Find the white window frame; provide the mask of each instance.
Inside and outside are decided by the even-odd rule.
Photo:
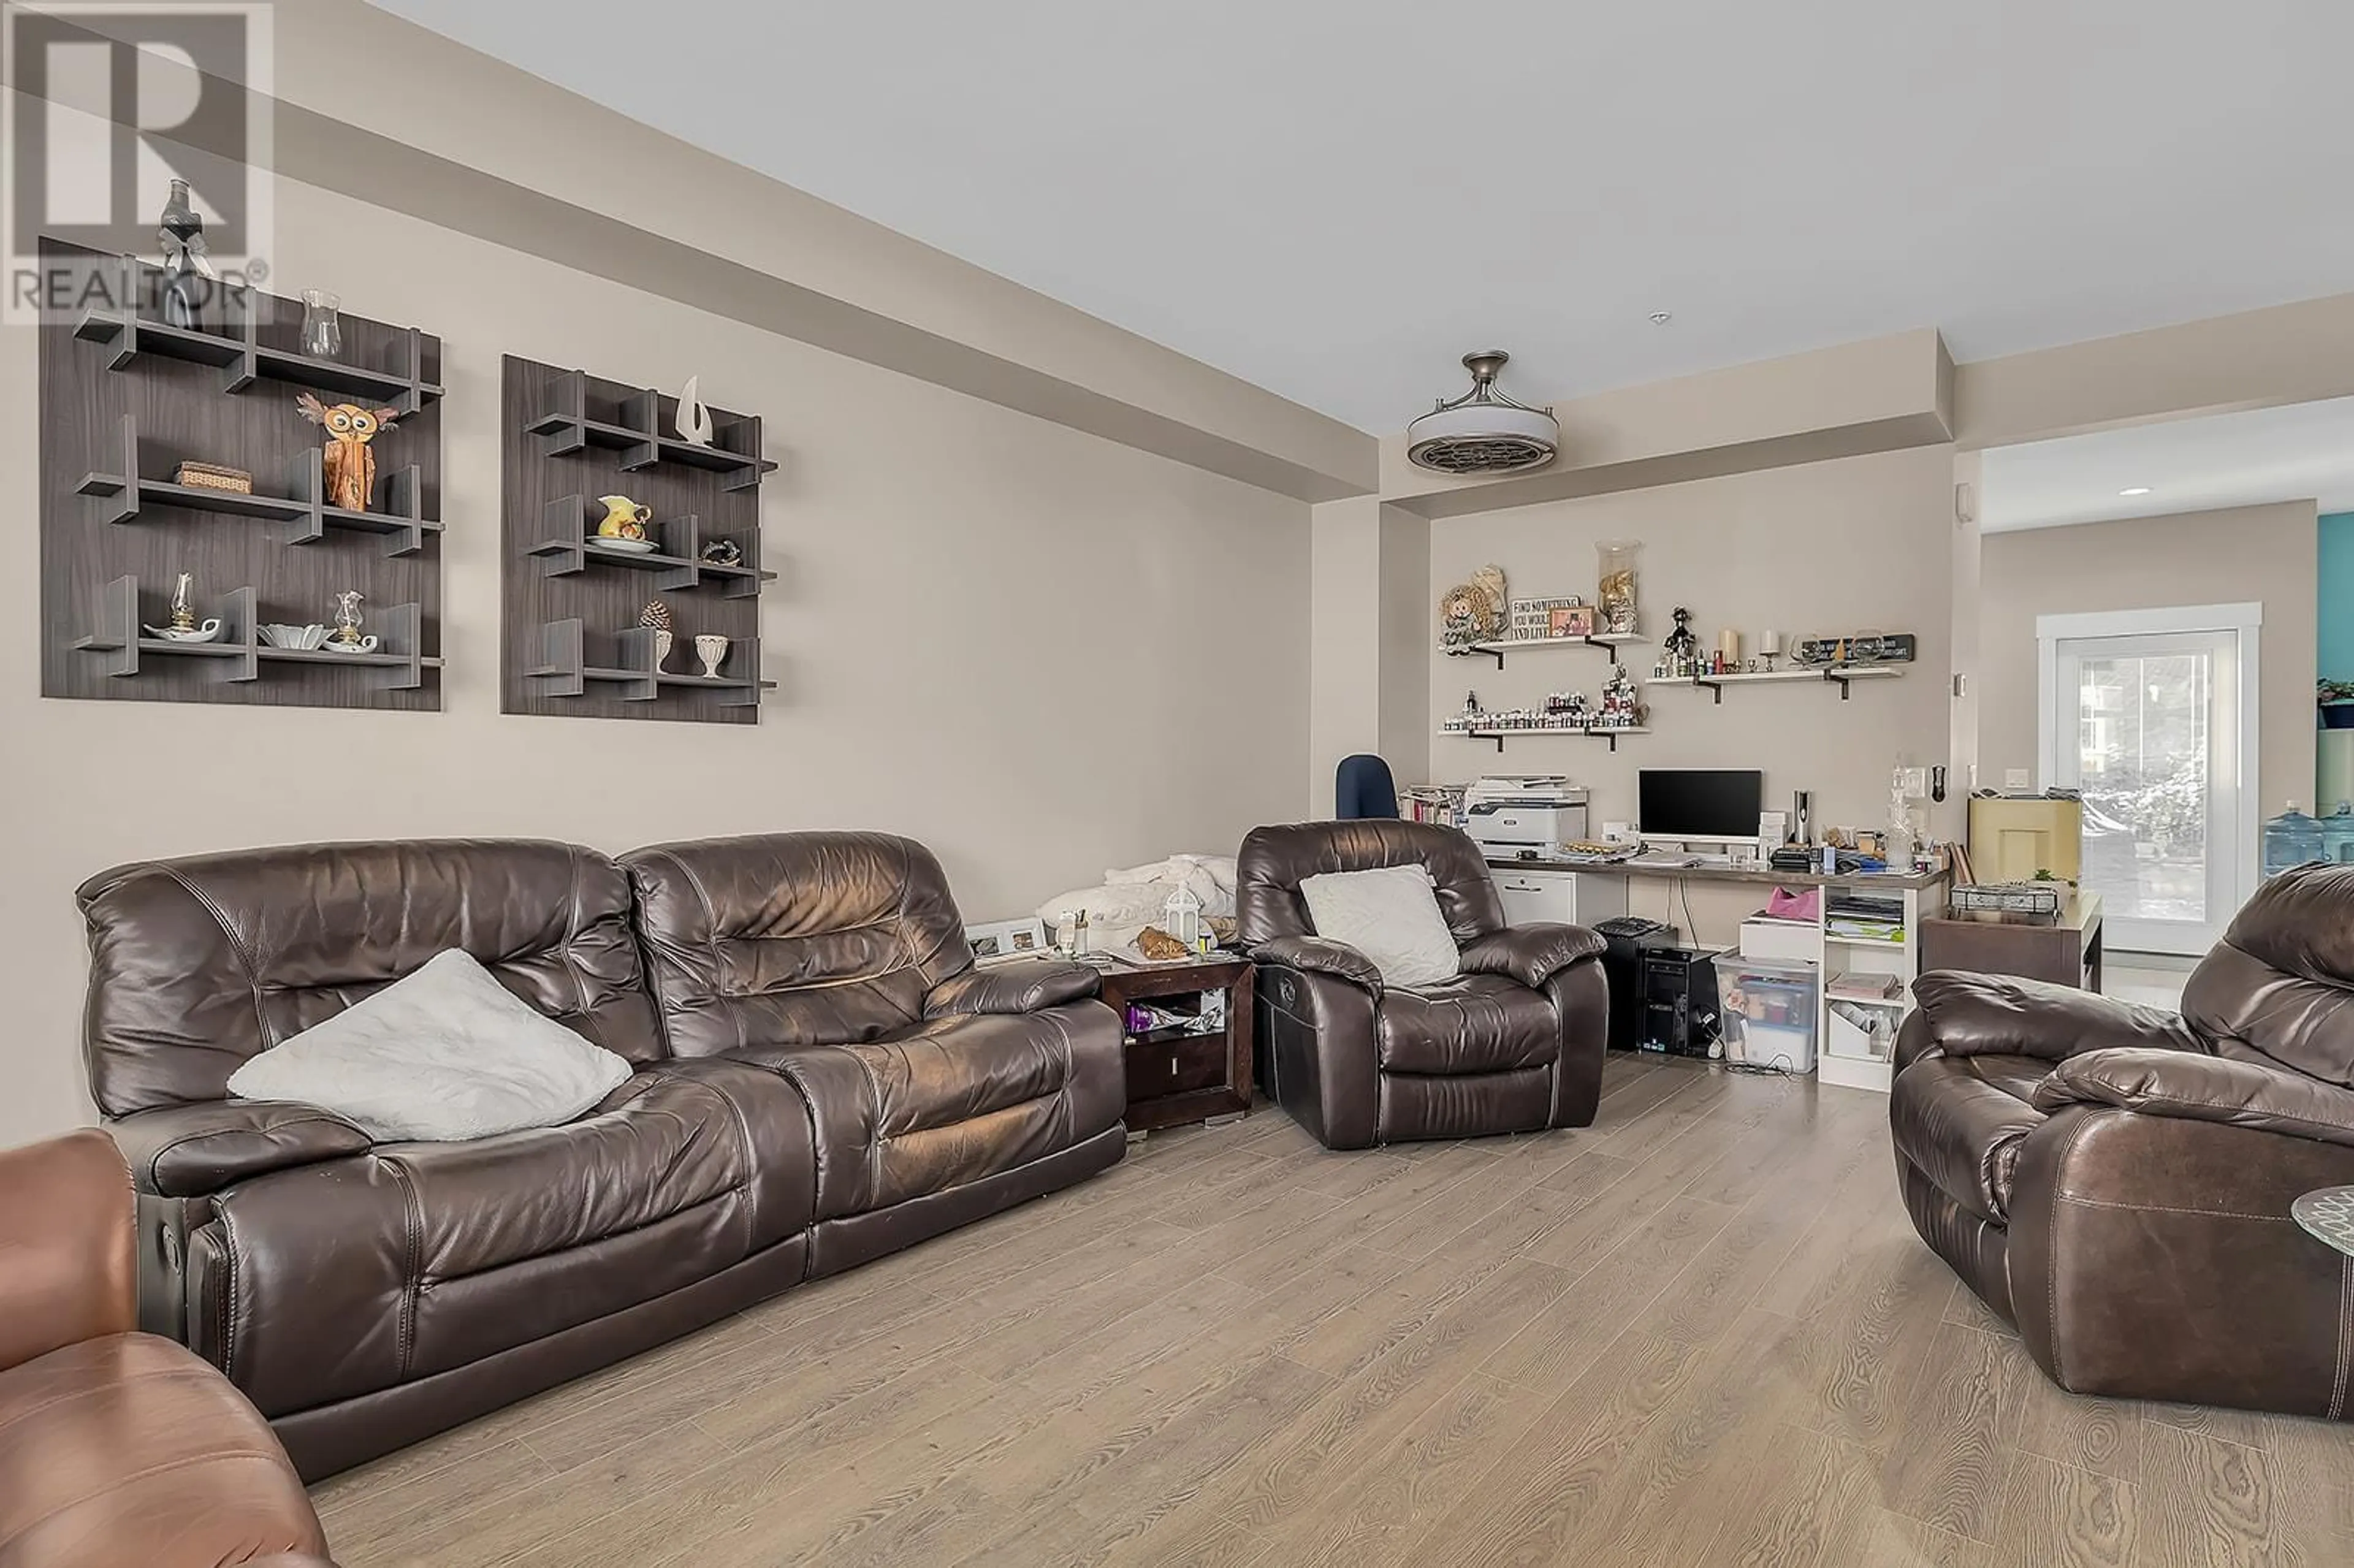
[[[2052,730],[2058,706],[2057,647],[2062,641],[2126,636],[2236,632],[2238,654],[2239,768],[2238,822],[2225,870],[2234,911],[2254,894],[2259,882],[2262,800],[2259,767],[2261,755],[2260,655],[2263,605],[2255,602],[2038,616],[2038,787],[2049,789],[2059,775]],[[2216,924],[2229,924],[2228,912]]]

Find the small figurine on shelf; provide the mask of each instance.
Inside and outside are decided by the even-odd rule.
[[[732,540],[723,538],[711,541],[704,546],[700,552],[700,559],[706,564],[724,567],[735,567],[742,565],[744,556],[742,547]]]
[[[357,589],[345,589],[335,595],[334,630],[323,646],[328,652],[347,654],[362,654],[375,652],[379,644],[376,636],[362,634],[363,617],[360,607],[365,596]]]
[[[690,376],[678,396],[674,421],[679,439],[700,449],[712,446],[715,431],[714,422],[710,408],[699,398],[699,376]]]
[[[1632,679],[1625,667],[1614,669],[1603,691],[1599,715],[1591,727],[1599,730],[1620,730],[1638,728],[1642,722],[1642,711]]]
[[[1698,640],[1691,629],[1691,613],[1688,608],[1678,607],[1672,612],[1674,627],[1664,641],[1662,657],[1666,664],[1665,677],[1671,679],[1688,678],[1700,673],[1698,659]]]
[[[196,211],[187,180],[174,177],[159,222],[159,238],[164,263],[161,302],[164,322],[173,327],[196,329],[203,302],[212,291],[203,284],[220,282],[220,273],[208,258],[202,217]]]
[[[295,402],[304,418],[322,427],[327,434],[323,462],[327,504],[347,511],[368,511],[374,494],[376,464],[369,444],[379,431],[392,428],[400,412],[391,408],[366,408],[348,402],[327,407],[308,391],[299,392]]]
[[[1448,589],[1439,601],[1441,647],[1449,652],[1467,652],[1478,642],[1497,640],[1505,634],[1509,606],[1505,577],[1501,568],[1491,565],[1479,567],[1468,581]]]
[[[642,610],[639,626],[652,630],[655,652],[654,669],[657,673],[665,673],[664,665],[674,641],[673,614],[665,602],[658,599],[648,601]]]

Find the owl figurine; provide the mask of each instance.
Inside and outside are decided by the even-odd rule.
[[[367,511],[375,491],[376,460],[368,446],[377,431],[393,427],[399,411],[389,408],[368,408],[347,402],[327,407],[310,392],[298,393],[297,404],[303,416],[327,431],[323,462],[327,503],[343,510]]]

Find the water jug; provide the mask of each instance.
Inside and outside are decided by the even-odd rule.
[[[2338,863],[2354,862],[2354,803],[2340,800],[2333,814],[2321,820],[2323,841],[2323,858]]]
[[[2268,879],[2291,867],[2324,859],[2324,835],[2321,822],[2301,811],[2293,799],[2283,814],[2265,822],[2263,832],[2264,876]]]

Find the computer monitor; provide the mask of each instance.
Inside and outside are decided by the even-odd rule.
[[[1764,797],[1763,772],[1753,769],[1642,769],[1638,773],[1638,832],[1646,837],[1690,841],[1755,840],[1758,833]]]

